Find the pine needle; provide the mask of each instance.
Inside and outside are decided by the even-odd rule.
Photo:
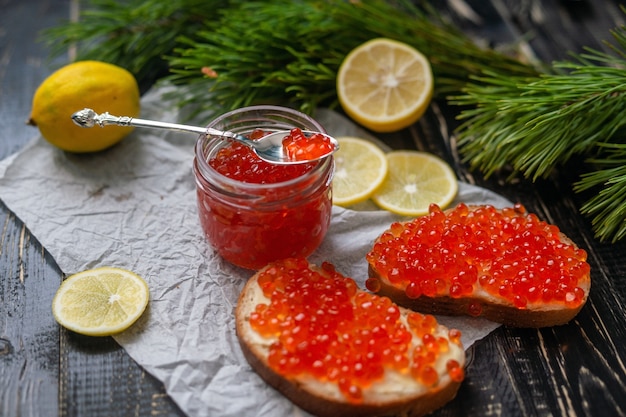
[[[581,180],[574,185],[574,190],[578,192],[600,188],[599,193],[587,201],[581,208],[582,213],[593,217],[592,226],[597,235],[613,242],[623,239],[626,235],[626,143],[620,144],[599,144],[599,152],[605,157],[591,158],[587,161],[595,166],[595,171],[581,175]]]
[[[594,67],[571,64],[558,64],[559,68],[568,68],[573,70],[569,75],[544,75],[534,78],[509,78],[501,74],[489,73],[477,79],[481,84],[468,84],[464,95],[451,98],[451,103],[460,106],[476,106],[462,112],[458,118],[464,122],[458,127],[460,149],[466,160],[474,167],[489,175],[509,165],[516,171],[535,180],[549,175],[553,169],[571,159],[573,155],[586,154],[596,143],[608,140],[621,127],[626,123],[626,118],[620,117],[626,106],[626,68]]]
[[[172,51],[177,44],[177,37],[187,34],[191,35],[205,26],[205,21],[214,19],[218,11],[230,5],[229,0],[131,0],[122,2],[115,0],[89,0],[88,6],[81,10],[78,22],[65,21],[41,33],[40,40],[50,47],[52,56],[58,56],[67,52],[68,48],[75,45],[77,60],[92,59],[112,63],[125,68],[135,75],[140,85],[146,87],[168,74],[169,70],[164,56]]]

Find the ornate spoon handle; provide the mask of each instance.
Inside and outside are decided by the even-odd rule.
[[[78,125],[82,127],[92,127],[96,125],[103,127],[109,125],[155,128],[160,129],[175,130],[185,132],[190,132],[210,135],[236,138],[240,140],[249,140],[231,132],[226,132],[208,128],[172,123],[162,122],[135,118],[127,116],[117,116],[111,115],[107,112],[98,115],[94,110],[87,108],[76,112],[72,116],[72,120]]]

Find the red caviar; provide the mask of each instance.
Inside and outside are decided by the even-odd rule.
[[[279,165],[270,163],[261,159],[253,152],[251,148],[240,143],[231,143],[228,146],[221,148],[213,158],[209,160],[209,165],[219,173],[229,178],[248,183],[267,184],[278,183],[290,180],[301,176],[310,171],[315,165],[315,163],[309,163],[286,165]]]
[[[201,137],[196,146],[196,157],[194,162],[200,223],[209,242],[222,257],[233,264],[250,269],[258,269],[273,261],[287,257],[307,256],[317,249],[327,232],[329,226],[332,207],[332,189],[331,184],[334,162],[329,158],[316,162],[291,165],[277,165],[262,161],[248,146],[209,137]],[[292,121],[308,129],[320,127],[291,110],[267,106],[258,106],[251,110],[243,109],[217,121],[216,127],[226,131],[231,128],[230,119],[239,132],[255,139],[265,135],[263,128],[271,124],[267,119],[276,116],[296,118]]]
[[[310,268],[305,258],[281,260],[259,274],[258,283],[265,296],[270,299],[269,304],[258,304],[250,319],[250,326],[262,336],[278,338],[271,344],[268,362],[275,371],[286,377],[310,375],[322,381],[335,383],[350,402],[359,403],[363,401],[363,390],[384,377],[385,370],[393,370],[403,373],[409,372],[419,381],[428,386],[436,385],[440,378],[434,366],[440,355],[449,352],[450,343],[460,345],[460,331],[450,332],[450,340],[436,335],[437,321],[433,316],[413,312],[408,315],[408,325],[402,321],[399,307],[388,298],[357,290],[355,281],[343,276],[327,263],[322,265],[322,272]],[[447,365],[447,371],[453,380],[458,381],[461,374],[458,367]],[[414,344],[412,332],[422,339],[422,344]]]
[[[584,291],[579,285],[589,274],[590,270],[585,251],[562,242],[558,227],[539,220],[536,215],[528,213],[522,205],[498,210],[490,206],[482,206],[472,210],[463,203],[446,214],[436,205],[431,205],[429,214],[406,223],[394,223],[387,232],[383,233],[367,256],[367,260],[382,276],[386,276],[392,284],[403,286],[408,297],[415,298],[423,295],[432,297],[445,295],[455,298],[473,295],[479,289],[508,301],[518,308],[526,308],[530,302],[561,303],[571,307],[579,307],[584,300]],[[470,305],[470,315],[481,315],[481,305]],[[373,291],[378,286],[368,280],[367,287]]]
[[[319,133],[314,133],[309,137],[305,136],[302,130],[298,128],[293,128],[288,135],[283,140],[283,149],[290,160],[298,161],[311,160],[317,159],[329,154],[334,150],[334,146],[328,137]]]
[[[462,368],[458,362],[458,361],[452,359],[448,361],[446,365],[448,372],[451,377],[453,381],[460,382],[464,379],[465,375],[463,367]]]

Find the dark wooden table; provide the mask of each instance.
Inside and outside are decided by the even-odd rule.
[[[434,415],[440,416],[626,416],[626,241],[615,244],[601,243],[594,239],[589,220],[577,213],[583,197],[573,194],[570,184],[576,179],[576,164],[566,167],[546,180],[508,184],[496,176],[486,180],[455,160],[448,139],[427,132],[439,132],[438,122],[431,114],[413,128],[388,138],[394,148],[415,147],[437,153],[455,165],[459,179],[486,187],[523,204],[542,218],[555,223],[589,253],[593,284],[590,300],[575,320],[564,326],[539,330],[500,328],[471,348],[467,376],[456,399]],[[4,204],[0,203],[0,416],[182,416],[181,412],[167,395],[162,384],[137,365],[113,339],[82,337],[59,328],[50,311],[51,300],[62,279],[62,273],[52,258],[25,226]],[[482,20],[480,24],[457,15],[458,22],[470,33],[485,36],[494,46],[529,34],[532,53],[546,62],[566,58],[568,51],[580,52],[583,46],[602,48],[601,40],[609,38],[608,30],[626,21],[618,6],[624,1],[604,0],[562,1],[554,0],[477,0],[470,2]],[[36,41],[40,30],[70,17],[70,0],[0,0],[0,159],[19,150],[38,133],[36,129],[25,125],[35,89],[57,64],[68,61],[67,56],[50,63],[46,47]],[[438,6],[450,7],[463,1],[439,1]],[[445,114],[449,123],[453,124],[453,114]]]

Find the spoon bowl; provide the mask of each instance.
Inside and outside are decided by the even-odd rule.
[[[200,134],[237,141],[251,148],[257,156],[267,162],[274,164],[298,164],[311,162],[328,157],[340,148],[336,139],[324,133],[308,131],[301,131],[306,138],[312,138],[315,134],[316,138],[321,138],[331,145],[329,150],[322,154],[307,158],[296,158],[287,153],[283,141],[290,135],[290,131],[283,130],[272,132],[260,138],[253,140],[237,133],[210,128],[171,123],[141,119],[125,116],[115,116],[108,113],[97,114],[94,110],[87,108],[74,113],[71,117],[75,124],[81,127],[90,128],[97,125],[103,127],[107,125],[128,126],[133,127],[163,129]]]

